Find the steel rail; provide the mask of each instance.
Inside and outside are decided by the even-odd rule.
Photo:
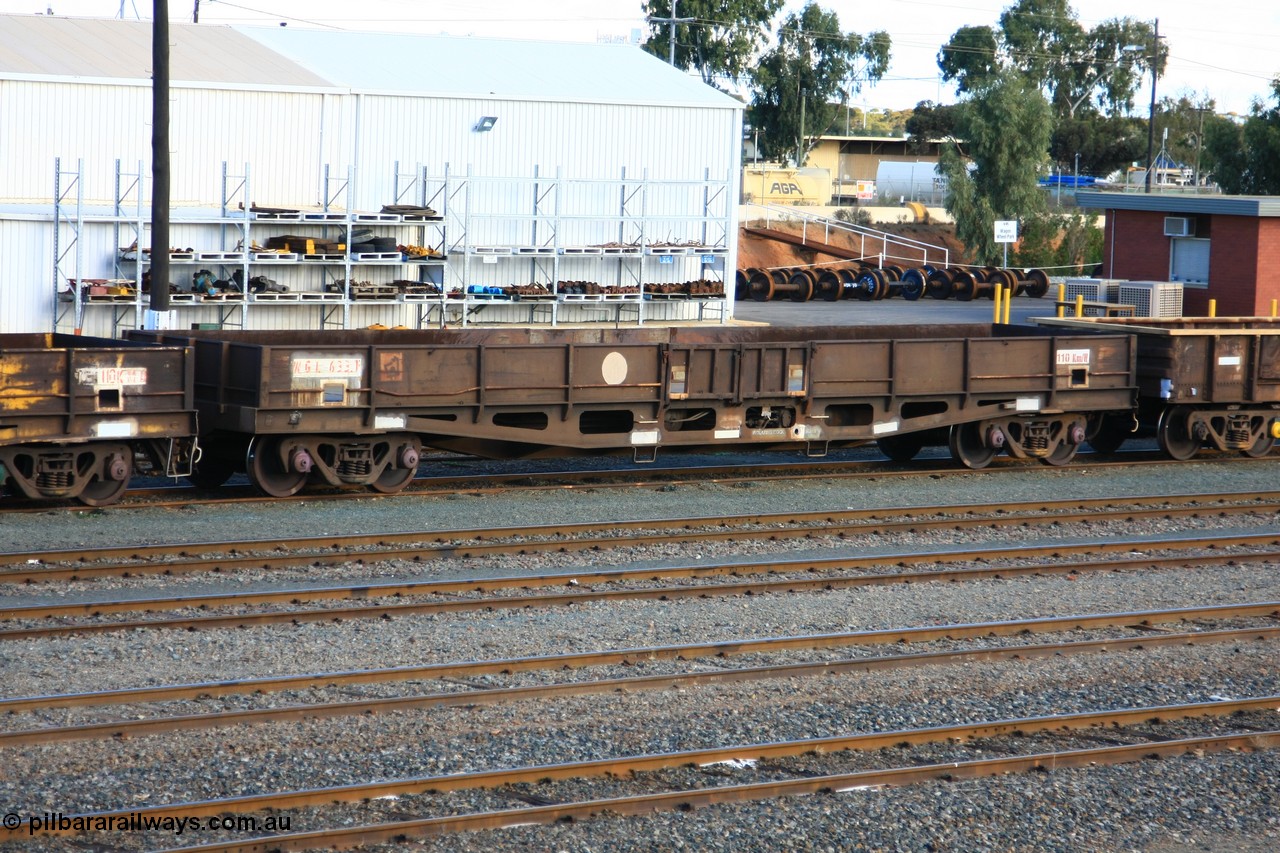
[[[866,643],[864,632],[741,639],[708,643],[639,647],[601,651],[338,671],[74,693],[0,699],[0,714],[14,714],[46,709],[145,703],[363,684],[479,676],[543,670],[564,670],[665,660],[692,660],[709,657],[726,658],[744,654],[788,650],[829,649]],[[1269,640],[1279,628],[1240,628],[1223,630],[1151,635],[1136,639],[1114,638],[1110,640],[1074,641],[1068,647],[1087,652],[1096,646],[1098,651],[1214,641],[1214,637]],[[946,655],[980,655],[983,649],[952,652],[934,652],[852,659],[847,663],[856,669],[872,670],[884,666],[908,665],[917,660],[946,659]],[[1009,647],[1017,657],[1032,657],[1058,649],[1066,644],[1038,644]],[[1028,623],[1026,633],[1046,633]],[[1003,647],[989,650],[997,657],[1003,655]],[[831,662],[830,666],[843,667],[846,662]]]
[[[0,641],[149,628],[204,629],[353,619],[392,618],[396,616],[559,606],[588,603],[646,600],[667,600],[821,590],[900,583],[1010,577],[1034,574],[1076,574],[1093,571],[1142,570],[1156,567],[1225,564],[1269,560],[1277,555],[1272,551],[1255,555],[1241,553],[1153,558],[1143,556],[1121,560],[956,569],[944,571],[864,575],[849,577],[784,578],[759,581],[531,595],[518,595],[422,602],[401,602],[367,605],[209,615],[159,619],[30,626],[0,630]],[[1025,559],[1030,555],[1133,550],[1135,542],[1055,544],[947,553],[943,555],[878,556],[730,565],[620,570],[619,575],[644,576],[660,571],[706,572],[713,567],[720,574],[799,572],[830,570],[888,563],[955,562],[964,559]],[[162,598],[123,602],[23,606],[0,609],[0,617],[36,619],[46,610],[65,616],[63,608],[80,609],[90,616],[117,604],[125,611],[146,610],[147,601],[158,602],[153,609],[161,610]],[[1160,541],[1160,549],[1222,547],[1264,543],[1279,544],[1275,533]],[[215,597],[193,597],[167,600],[174,610],[209,605]],[[302,599],[301,592],[260,593]]]
[[[227,842],[172,849],[168,853],[250,853],[345,847],[399,841],[406,838],[535,824],[545,824],[610,815],[640,815],[660,811],[695,809],[723,803],[755,801],[795,795],[844,791],[867,787],[900,786],[927,781],[953,781],[1037,770],[1045,771],[1134,762],[1149,758],[1233,751],[1255,751],[1280,746],[1280,730],[1254,733],[1221,735],[1119,746],[861,772],[791,780],[718,787],[445,817],[394,822],[369,826],[341,827],[314,832],[272,836],[244,842]]]
[[[129,738],[162,733],[286,721],[313,720],[434,708],[465,707],[603,693],[630,693],[759,680],[834,675],[963,662],[1032,659],[1057,656],[1244,641],[1269,641],[1280,637],[1280,627],[1230,629],[1130,638],[1034,644],[1006,647],[951,650],[911,654],[728,669],[670,675],[650,675],[537,685],[302,704],[83,724],[0,731],[0,748],[95,739]],[[60,697],[0,701],[0,712],[60,706],[46,700]],[[491,664],[474,666],[442,665],[439,670],[453,676],[469,676],[495,671]],[[533,669],[534,659],[520,659],[515,662],[524,672]],[[115,705],[129,700],[119,695],[110,697]],[[1023,632],[1044,634],[1031,624]],[[769,646],[757,646],[755,653],[772,651]],[[425,671],[418,677],[446,677]],[[599,654],[615,657],[616,651]],[[735,649],[722,655],[742,653]],[[166,688],[143,688],[140,692]],[[250,692],[242,687],[236,694]],[[76,705],[93,704],[77,700]]]
[[[654,754],[368,783],[69,815],[73,819],[117,818],[135,814],[156,818],[172,815],[196,817],[274,809],[278,810],[373,799],[377,797],[468,790],[522,783],[625,775],[691,765],[704,766],[734,760],[776,759],[814,752],[869,751],[905,744],[917,745],[1039,732],[1067,732],[1107,726],[1128,726],[1280,709],[1280,695],[1239,700],[1110,710],[869,733]],[[1280,744],[1280,730],[1127,745],[917,767],[874,770],[819,777],[813,779],[726,786],[680,793],[676,796],[787,786],[813,780],[825,783],[811,791],[838,791],[863,779],[888,777],[914,781],[935,778],[972,778],[976,773],[936,774],[937,769],[995,766],[1002,762],[1034,762],[1018,769],[1082,766],[1091,763],[1065,757],[1113,753],[1125,755],[1178,754],[1194,749],[1186,744],[1227,741],[1243,749]],[[28,833],[29,821],[12,828],[0,829],[0,838]],[[535,806],[495,814],[529,814],[539,811]],[[1153,747],[1177,746],[1174,752],[1152,753]],[[271,838],[316,838],[316,832]],[[444,818],[395,824],[436,823]],[[905,782],[879,781],[864,784],[900,784]],[[909,775],[913,771],[932,771],[920,776]],[[52,829],[47,835],[68,834]],[[192,849],[216,849],[201,845]]]
[[[814,573],[894,563],[954,563],[963,560],[1001,560],[1017,555],[1096,553],[1102,546],[1054,544],[1003,549],[983,549],[903,556],[841,557],[794,560],[772,560],[765,564],[726,563],[595,570],[530,575],[510,575],[450,580],[401,581],[330,586],[310,586],[268,590],[55,603],[0,606],[0,620],[63,618],[133,612],[158,612],[195,608],[208,610],[219,607],[359,599],[366,600],[556,586],[590,586],[594,584],[674,578],[690,579],[730,575]],[[1280,557],[1280,551],[1265,550],[1247,553],[1162,557],[1140,557],[1104,562],[1096,561],[890,573],[850,578],[819,578],[758,581],[733,585],[717,583],[707,589],[733,589],[739,592],[765,592],[780,584],[792,589],[891,584],[1094,571],[1100,566],[1112,571],[1182,566],[1190,559],[1203,564],[1268,561]],[[1130,551],[1137,543],[1158,551],[1221,546],[1221,539],[1196,538],[1125,544]],[[689,587],[665,587],[657,591],[681,597]],[[1280,534],[1266,532],[1260,537],[1280,546]],[[569,594],[569,600],[586,600],[593,592]],[[618,591],[620,595],[640,595],[649,590]]]
[[[1167,517],[1236,512],[1280,512],[1280,492],[1255,493],[1239,492],[1145,498],[1131,497],[1032,502],[1002,506],[992,514],[974,515],[990,508],[989,504],[835,510],[730,516],[575,523],[526,527],[369,534],[211,543],[172,543],[143,546],[113,546],[89,550],[69,549],[0,554],[0,561],[14,567],[0,570],[0,583],[27,583],[42,580],[82,579],[104,576],[278,568],[283,566],[318,565],[402,558],[420,561],[436,558],[464,558],[484,555],[593,550],[620,546],[731,539],[830,536],[873,528],[879,533],[992,526],[1067,523],[1103,520],[1098,510],[1113,508],[1112,514],[1126,520],[1144,517]],[[590,537],[594,532],[638,530],[662,531],[625,536]],[[159,558],[164,562],[134,562],[92,566],[84,562],[112,559],[138,560]],[[192,554],[218,554],[210,558],[172,559]],[[743,530],[740,525],[792,525]],[[927,514],[932,518],[906,518],[914,513]],[[339,550],[379,546],[379,550]],[[80,563],[69,567],[43,564]],[[1163,506],[1141,508],[1153,502]]]

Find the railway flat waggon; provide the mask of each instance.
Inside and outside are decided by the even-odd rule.
[[[180,345],[149,346],[123,341],[55,334],[0,334],[0,486],[31,499],[76,499],[90,507],[112,503],[122,495],[135,472],[177,477],[189,475],[197,452],[197,427],[191,380],[194,363],[190,349]]]
[[[1062,332],[1089,331],[1103,335],[1132,334],[1136,341],[1138,400],[1133,414],[1127,418],[1108,417],[1100,420],[1091,444],[1100,451],[1114,451],[1135,430],[1153,431],[1161,448],[1174,459],[1187,460],[1206,447],[1258,457],[1268,455],[1280,433],[1280,320],[1273,318],[1182,317],[1178,318],[1041,318],[1036,323]]]
[[[509,329],[294,332],[130,332],[131,338],[193,347],[203,453],[192,479],[211,487],[243,469],[261,489],[277,497],[295,493],[309,481],[394,492],[408,485],[427,446],[493,458],[623,452],[648,462],[663,448],[788,447],[819,456],[832,447],[876,442],[895,458],[909,458],[931,436],[944,435],[956,459],[971,467],[984,467],[999,452],[1067,464],[1085,439],[1089,419],[1131,411],[1135,390],[1133,338],[1126,334],[1060,333],[1041,328],[974,324],[901,326],[576,329]]]

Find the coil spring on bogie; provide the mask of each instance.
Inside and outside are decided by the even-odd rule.
[[[71,487],[73,476],[71,470],[60,470],[58,471],[46,471],[39,474],[36,479],[37,485],[41,490],[52,489],[63,489]]]
[[[371,470],[371,463],[367,460],[356,460],[348,459],[338,463],[336,467],[338,475],[345,478],[354,477],[363,477],[368,475]]]
[[[1233,444],[1246,444],[1250,442],[1251,438],[1250,422],[1248,418],[1241,418],[1237,417],[1228,419],[1227,427],[1225,434],[1226,441]]]
[[[1043,430],[1036,429],[1028,431],[1024,439],[1024,445],[1027,450],[1032,451],[1048,451],[1049,439],[1047,432]]]

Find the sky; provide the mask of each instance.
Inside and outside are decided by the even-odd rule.
[[[267,25],[437,34],[558,41],[627,41],[648,31],[639,0],[266,0],[169,0],[170,20],[190,22],[197,7],[201,24]],[[1270,80],[1280,72],[1280,4],[1270,0],[1166,0],[1160,3],[1131,0],[1076,0],[1070,5],[1086,30],[1109,18],[1125,17],[1152,20],[1156,15],[1170,55],[1167,71],[1157,81],[1157,96],[1188,94],[1197,103],[1213,98],[1217,112],[1247,114],[1255,98],[1271,104]],[[922,100],[951,104],[956,98],[953,87],[939,80],[936,57],[939,48],[960,26],[995,25],[1010,0],[819,0],[820,5],[838,15],[843,30],[864,34],[884,29],[893,38],[892,63],[883,81],[852,96],[852,105],[870,109],[909,109]],[[149,19],[153,4],[148,0],[0,0],[0,13],[29,14],[52,12],[61,16]],[[1136,102],[1144,115],[1151,84],[1148,77]],[[787,10],[800,10],[804,2],[787,2]]]

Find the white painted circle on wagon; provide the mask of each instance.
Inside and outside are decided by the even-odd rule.
[[[628,371],[628,364],[625,356],[619,352],[615,351],[605,356],[602,363],[602,376],[607,385],[618,385],[625,381]]]

